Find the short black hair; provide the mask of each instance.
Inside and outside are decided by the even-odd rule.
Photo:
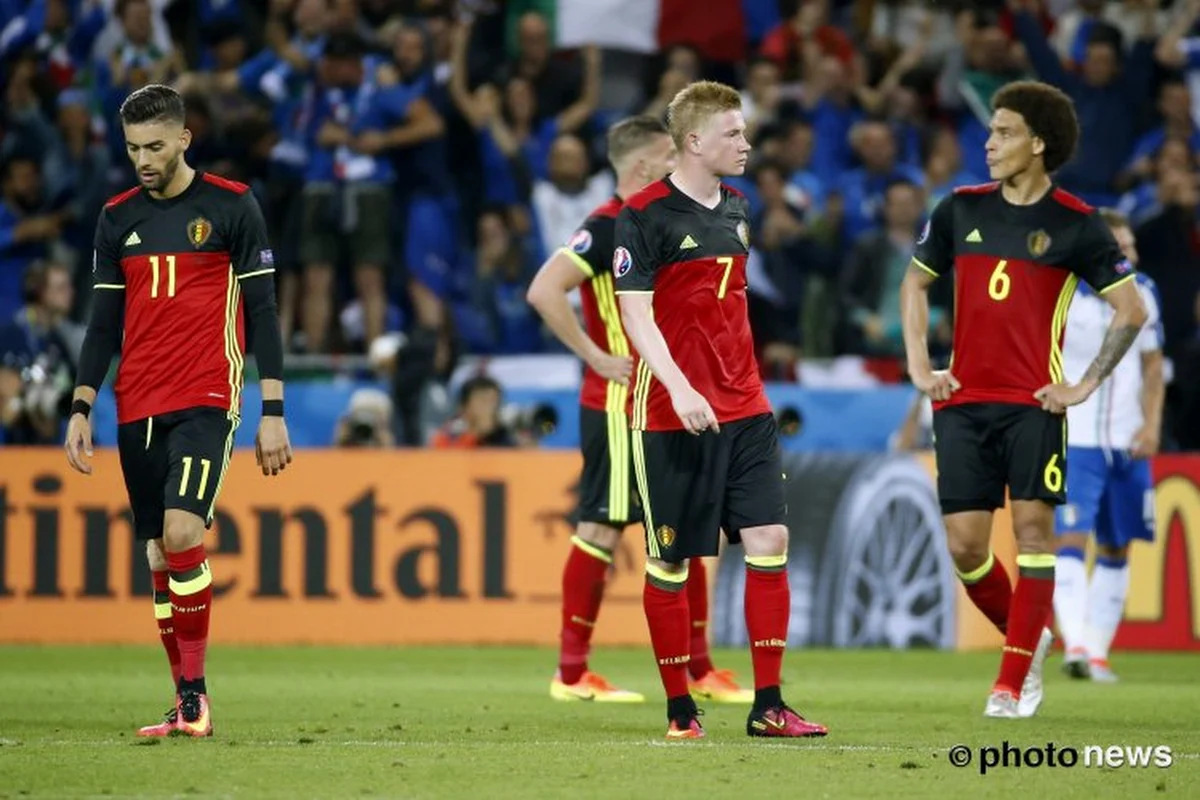
[[[119,112],[122,123],[127,125],[144,124],[154,122],[174,122],[183,126],[186,114],[184,99],[174,88],[159,84],[150,84],[131,93],[121,105]]]
[[[1070,160],[1076,148],[1080,133],[1079,123],[1071,99],[1058,88],[1038,81],[1025,80],[1009,83],[996,92],[992,100],[993,110],[1006,109],[1022,115],[1032,134],[1044,142],[1043,162],[1047,172],[1052,173]]]
[[[494,379],[488,375],[484,374],[478,374],[468,379],[461,387],[459,393],[459,403],[460,407],[465,406],[476,393],[486,391],[492,391],[501,395],[503,394],[500,384]]]

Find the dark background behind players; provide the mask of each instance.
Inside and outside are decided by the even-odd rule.
[[[834,301],[858,239],[883,230],[884,188],[898,173],[920,184],[926,212],[952,185],[985,180],[979,101],[1010,79],[1034,73],[1020,40],[1046,41],[1072,82],[1118,58],[1118,78],[1149,25],[1154,60],[1144,92],[1110,97],[1107,113],[1083,119],[1083,140],[1110,139],[1106,118],[1130,119],[1128,151],[1105,159],[1121,164],[1106,190],[1133,219],[1147,247],[1143,266],[1168,297],[1167,357],[1177,364],[1168,411],[1167,447],[1200,445],[1185,412],[1198,396],[1190,352],[1198,333],[1196,256],[1198,116],[1190,94],[1197,2],[1178,0],[1150,15],[1138,3],[1044,0],[1029,24],[1005,2],[873,3],[850,0],[740,0],[694,15],[664,15],[654,55],[638,50],[649,34],[623,20],[601,18],[583,37],[569,35],[570,19],[545,17],[549,3],[430,0],[256,0],[99,3],[81,0],[0,0],[0,91],[0,195],[0,314],[9,319],[21,305],[19,276],[30,262],[48,255],[74,268],[77,288],[87,286],[87,253],[96,203],[131,184],[114,111],[130,90],[159,77],[189,88],[189,125],[197,135],[191,154],[201,167],[215,167],[253,185],[279,244],[282,323],[293,354],[325,355],[297,334],[304,297],[299,275],[297,203],[309,165],[302,142],[306,92],[318,79],[327,34],[356,30],[368,44],[365,74],[406,98],[424,98],[443,123],[441,134],[382,154],[406,178],[393,200],[385,327],[419,346],[419,372],[444,387],[460,356],[557,351],[520,298],[543,255],[537,209],[512,187],[553,176],[549,148],[552,123],[585,98],[585,69],[578,45],[599,40],[604,52],[599,97],[575,129],[587,147],[589,174],[603,172],[602,132],[613,119],[647,109],[661,111],[670,93],[694,77],[720,77],[742,87],[755,147],[750,172],[737,183],[753,202],[756,253],[770,264],[754,309],[757,349],[772,377],[789,381],[802,373],[796,359],[868,352],[853,333],[853,310],[839,311]],[[329,350],[354,353],[366,349],[365,320],[348,265],[339,265]],[[506,229],[521,263],[482,282],[492,228]],[[488,111],[487,125],[477,130],[449,97],[454,77],[461,77]],[[462,65],[452,59],[455,33],[468,16],[473,20]],[[783,172],[781,198],[766,188],[768,163]],[[1084,155],[1065,177],[1103,172]],[[900,375],[898,359],[871,360],[880,375]],[[89,293],[78,290],[72,317],[82,320]],[[332,361],[295,361],[327,376]],[[502,226],[478,221],[490,209],[500,209]],[[785,243],[758,234],[784,228]],[[858,126],[866,118],[886,120],[886,126]]]

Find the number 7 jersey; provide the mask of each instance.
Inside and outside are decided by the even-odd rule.
[[[95,291],[124,291],[124,335],[115,389],[119,424],[188,408],[215,407],[239,415],[246,338],[239,280],[275,269],[261,212],[248,186],[198,171],[189,186],[177,197],[158,201],[138,187],[108,200],[97,224],[93,267]]]
[[[1041,406],[1033,394],[1043,386],[1064,381],[1062,345],[1067,313],[1080,278],[1101,294],[1134,277],[1133,267],[1121,252],[1108,227],[1093,207],[1056,186],[1030,206],[1013,205],[1003,198],[999,182],[959,188],[939,202],[919,238],[913,260],[916,266],[937,277],[953,271],[955,284],[953,351],[950,369],[962,386],[948,400],[934,404],[934,408],[975,403],[1007,403]]]
[[[720,203],[712,210],[689,198],[666,177],[631,196],[617,217],[613,270],[616,294],[653,294],[653,317],[677,365],[691,384],[710,404],[719,422],[724,423],[771,411],[761,382],[748,315],[746,288],[746,261],[749,250],[748,205],[743,195],[722,185]],[[638,358],[632,389],[631,428],[650,431],[679,430],[683,428],[664,386],[654,378],[648,366]]]

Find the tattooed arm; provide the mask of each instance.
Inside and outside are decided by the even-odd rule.
[[[1052,384],[1042,388],[1034,396],[1041,401],[1043,409],[1059,414],[1064,413],[1067,407],[1081,403],[1089,397],[1110,374],[1135,341],[1147,318],[1147,311],[1134,281],[1130,279],[1120,282],[1102,294],[1114,310],[1114,314],[1097,355],[1078,384]]]

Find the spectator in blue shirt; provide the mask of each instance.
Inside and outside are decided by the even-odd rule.
[[[1190,93],[1187,85],[1180,76],[1170,76],[1160,84],[1158,96],[1158,111],[1163,124],[1145,133],[1138,139],[1128,163],[1124,169],[1120,182],[1122,186],[1129,187],[1152,176],[1154,160],[1159,150],[1168,139],[1184,140],[1193,152],[1200,152],[1200,128],[1193,122]]]
[[[852,142],[863,166],[844,173],[839,183],[844,202],[843,243],[852,244],[882,221],[880,214],[887,187],[898,181],[907,181],[919,187],[923,185],[924,177],[920,169],[907,164],[898,163],[896,142],[891,128],[883,121],[868,121],[858,124],[851,134]]]
[[[1145,15],[1143,33],[1122,64],[1121,36],[1118,30],[1104,23],[1096,23],[1091,27],[1084,61],[1078,75],[1067,71],[1056,53],[1052,50],[1038,21],[1030,12],[1030,0],[1013,0],[1021,7],[1014,17],[1014,26],[1040,78],[1063,89],[1074,102],[1081,129],[1079,146],[1075,157],[1056,173],[1056,181],[1094,205],[1112,207],[1118,200],[1116,178],[1133,150],[1138,114],[1150,90],[1153,63],[1155,6],[1142,5]]]
[[[22,305],[22,282],[25,271],[36,261],[47,257],[49,244],[61,234],[64,220],[61,214],[49,212],[44,197],[40,167],[37,161],[30,157],[18,154],[10,157],[0,164],[0,322],[9,321]]]
[[[454,312],[455,326],[464,342],[472,352],[498,355],[540,352],[543,348],[540,318],[524,298],[538,263],[521,245],[502,207],[492,207],[481,214],[477,227],[477,242],[474,261],[475,275],[465,302],[455,304]]]
[[[390,221],[391,185],[395,177],[390,160],[379,155],[386,125],[375,98],[380,89],[375,80],[375,64],[364,56],[364,44],[355,34],[337,33],[328,38],[318,68],[319,83],[305,115],[307,160],[300,259],[304,265],[301,315],[306,347],[315,352],[326,352],[336,291],[335,268],[344,263],[351,268],[354,287],[363,307],[366,342],[371,342],[385,331],[386,301],[386,268],[390,261]]]

